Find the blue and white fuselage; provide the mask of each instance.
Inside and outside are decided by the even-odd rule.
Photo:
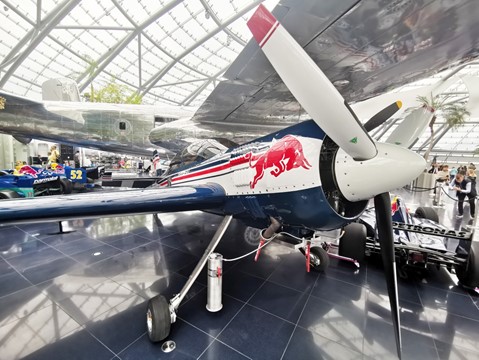
[[[217,155],[180,172],[171,174],[160,183],[161,187],[214,183],[220,185],[225,191],[225,204],[223,210],[224,214],[232,214],[250,223],[269,222],[269,217],[278,218],[283,225],[318,230],[336,229],[357,218],[365,208],[368,200],[384,187],[389,190],[396,182],[401,187],[404,183],[402,174],[385,181],[385,175],[398,168],[405,169],[407,163],[418,155],[405,156],[391,167],[388,157],[403,149],[387,144],[378,144],[378,155],[373,159],[359,162],[352,159],[332,142],[314,121],[306,121]],[[375,180],[380,176],[380,184]],[[361,180],[359,189],[357,179]]]

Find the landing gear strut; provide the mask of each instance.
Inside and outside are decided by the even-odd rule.
[[[221,223],[209,245],[205,251],[202,257],[178,295],[176,295],[168,302],[164,296],[158,295],[149,300],[146,317],[147,328],[148,336],[152,342],[157,342],[165,339],[170,333],[171,324],[175,322],[177,317],[176,312],[180,304],[201,272],[207,261],[210,254],[214,251],[224,234],[232,219],[232,215],[227,215]]]

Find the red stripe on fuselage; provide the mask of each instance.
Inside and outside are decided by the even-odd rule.
[[[228,169],[232,168],[234,166],[241,165],[249,162],[250,157],[246,157],[246,154],[230,160],[224,164],[205,169],[195,172],[193,169],[190,173],[173,177],[171,180],[172,183],[178,181],[190,179],[206,175],[211,175],[217,172]],[[160,184],[160,186],[163,186],[163,183],[168,183],[165,181]]]

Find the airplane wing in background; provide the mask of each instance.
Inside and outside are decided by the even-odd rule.
[[[351,0],[332,2],[284,0],[273,10],[273,14],[293,36],[325,74],[347,101],[362,101],[432,74],[453,64],[468,60],[476,55],[472,52],[479,47],[479,23],[472,14],[479,13],[479,1],[463,0],[454,2],[424,1],[401,2],[396,5],[388,5],[384,2]],[[216,130],[221,134],[228,125],[234,128],[233,140],[240,142],[246,138],[261,135],[310,118],[295,99],[271,66],[257,44],[252,39],[224,74],[224,81],[220,82],[195,114],[189,126],[198,126],[197,134],[201,134],[201,128],[207,128],[210,133]],[[169,130],[175,127],[174,122],[169,124]],[[161,126],[156,135],[161,138]]]
[[[72,220],[80,218],[93,218],[131,214],[184,211],[195,210],[204,210],[216,208],[221,208],[225,200],[225,191],[219,185],[207,184],[195,186],[180,186],[172,188],[163,188],[136,190],[131,190],[119,192],[99,192],[66,196],[53,196],[38,198],[31,198],[4,200],[0,201],[0,223],[3,225],[51,221]]]

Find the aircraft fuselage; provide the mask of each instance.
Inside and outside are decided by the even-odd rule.
[[[5,98],[5,108],[0,111],[0,132],[22,138],[31,138],[120,153],[125,153],[150,156],[157,146],[150,142],[149,135],[155,124],[155,118],[159,113],[164,118],[177,119],[183,116],[192,116],[192,111],[168,106],[159,107],[144,105],[135,105],[56,101],[35,102],[15,96],[2,93],[1,96]]]
[[[335,184],[331,171],[337,146],[328,139],[323,131],[312,121],[308,121],[229,150],[210,159],[191,166],[186,169],[169,175],[159,183],[160,187],[204,184],[209,182],[221,185],[224,189],[227,197],[223,212],[242,219],[251,225],[268,224],[270,216],[278,219],[286,226],[302,228],[329,230],[338,228],[355,219],[364,209],[368,202],[360,201],[352,206],[344,206],[345,202],[353,204],[342,197]]]

